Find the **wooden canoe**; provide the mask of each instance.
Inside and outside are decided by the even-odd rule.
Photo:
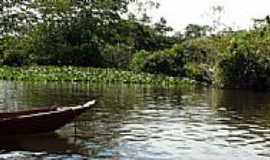
[[[50,132],[60,128],[66,124],[69,123],[75,119],[75,118],[95,104],[95,100],[87,102],[83,105],[73,106],[75,107],[57,107],[49,109],[38,109],[26,111],[13,112],[7,113],[0,113],[0,135],[29,134],[41,133],[46,132]]]

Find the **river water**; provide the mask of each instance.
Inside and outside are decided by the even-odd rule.
[[[67,125],[54,133],[26,136],[18,136],[10,138],[0,138],[0,159],[76,159],[119,159],[123,160],[136,159],[151,159],[206,160],[265,160],[270,159],[270,94],[236,90],[225,90],[198,88],[194,89],[172,88],[163,88],[147,86],[109,85],[82,83],[57,83],[0,81],[0,111],[11,111],[50,106],[67,106],[80,104],[94,98],[97,100],[97,104],[91,109],[81,116],[73,123]]]

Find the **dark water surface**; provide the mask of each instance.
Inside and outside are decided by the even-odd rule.
[[[94,97],[96,98],[97,104],[74,123],[68,125],[54,133],[41,135],[21,136],[6,138],[0,137],[0,159],[82,159],[156,159],[203,160],[265,160],[270,159],[270,94],[246,91],[205,89],[186,89],[174,88],[162,89],[157,87],[116,85],[98,85],[83,83],[50,83],[14,82],[0,81],[0,111],[7,111],[21,110],[35,107],[60,106],[80,104]]]

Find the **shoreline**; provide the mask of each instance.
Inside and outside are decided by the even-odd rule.
[[[174,77],[169,77],[169,76],[153,74],[145,73],[139,73],[132,71],[128,71],[116,69],[106,68],[81,67],[69,66],[32,66],[14,67],[2,66],[0,69],[0,79],[3,80],[28,81],[62,81],[85,82],[100,83],[111,84],[116,83],[129,84],[133,84],[169,86],[188,86],[197,85],[199,82],[193,80],[185,79],[178,79]]]

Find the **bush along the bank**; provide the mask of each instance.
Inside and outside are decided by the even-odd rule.
[[[131,63],[129,65],[129,69],[137,72],[140,72],[144,70],[144,63],[147,57],[153,53],[149,52],[148,52],[144,50],[140,50],[142,51],[137,52],[132,59]]]
[[[185,65],[185,75],[190,79],[191,79],[195,80],[199,82],[203,82],[209,84],[211,84],[213,79],[212,79],[213,77],[212,76],[213,72],[210,66],[206,64],[200,63],[202,64],[193,63],[189,63]]]
[[[140,52],[135,55],[129,68],[139,71],[162,74],[177,77],[182,79],[186,78],[225,88],[236,88],[262,90],[270,90],[270,46],[269,48],[270,40],[270,24],[248,31],[244,31],[232,32],[225,34],[186,40],[180,44],[175,46],[171,49],[153,52]]]
[[[162,74],[177,77],[183,77],[185,73],[184,68],[185,63],[186,59],[183,48],[181,45],[177,45],[170,49],[166,49],[161,51],[151,52],[142,51],[136,54],[131,63],[130,68],[133,70],[151,73],[158,74]]]
[[[265,90],[270,88],[270,58],[258,54],[258,49],[247,46],[238,46],[234,44],[233,48],[230,48],[228,55],[221,60],[216,67],[215,78],[215,85],[225,88],[233,88],[250,89]]]
[[[212,80],[212,76],[210,70],[210,66],[205,64],[201,63],[203,60],[195,56],[193,51],[183,47],[183,45],[175,45],[173,48],[160,51],[152,52],[141,51],[136,54],[131,62],[130,69],[137,71],[146,72],[156,74],[161,74],[181,78],[187,78],[192,80],[196,80],[200,82],[205,82],[210,84]]]
[[[186,62],[185,57],[182,46],[179,45],[172,48],[173,49],[168,49],[161,51],[159,51],[155,52],[147,57],[143,63],[143,70],[141,71],[157,74],[163,74],[176,77],[180,77],[184,76],[185,71],[184,70],[185,60]]]

